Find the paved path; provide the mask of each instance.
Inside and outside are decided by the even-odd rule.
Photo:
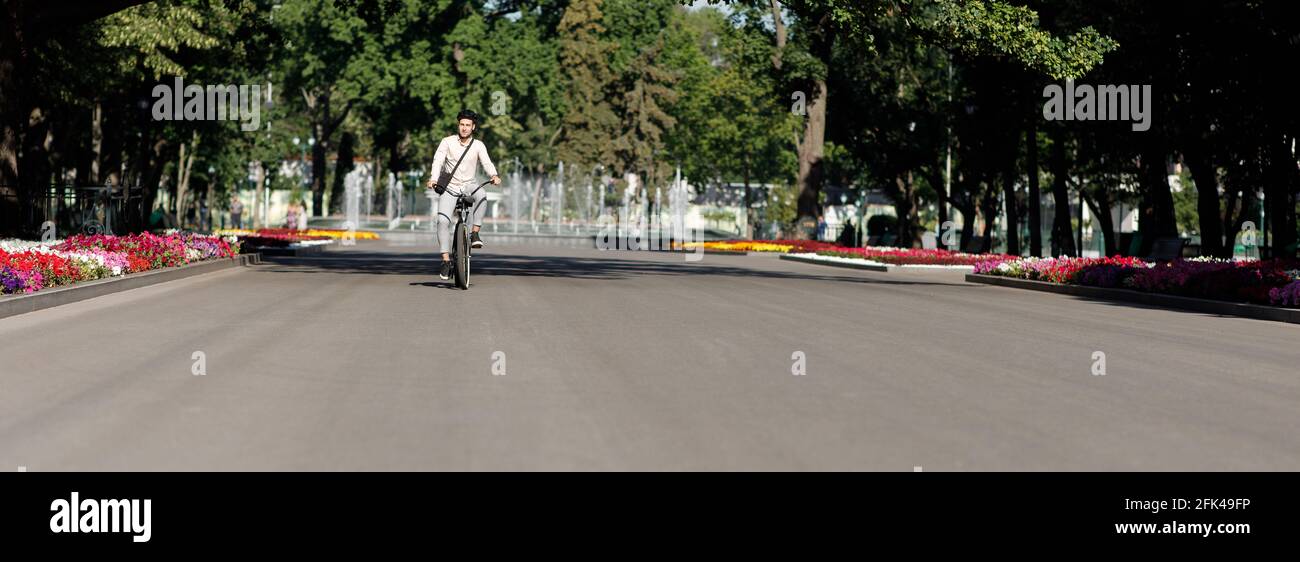
[[[692,469],[1043,470],[1300,470],[1300,326],[1155,309],[965,283],[957,272],[876,273],[781,261],[772,256],[710,256],[688,264],[677,254],[495,245],[477,255],[471,291],[452,290],[432,273],[430,247],[373,242],[311,258],[291,259],[159,285],[0,320],[0,468],[7,470],[165,470]],[[1105,352],[1107,375],[1092,376],[1094,351]],[[796,350],[806,357],[806,376],[791,375]],[[196,351],[206,358],[206,376],[191,375]],[[493,375],[495,352],[504,354],[505,376]]]

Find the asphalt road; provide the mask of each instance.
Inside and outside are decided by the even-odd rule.
[[[1300,326],[1166,310],[964,283],[956,272],[875,273],[780,261],[773,256],[709,256],[694,264],[677,254],[495,245],[476,255],[472,290],[459,292],[435,277],[432,248],[376,242],[148,287],[0,320],[0,470],[61,470],[915,470],[1300,470]],[[1105,353],[1105,376],[1093,375],[1098,351]],[[807,374],[791,374],[799,351]]]

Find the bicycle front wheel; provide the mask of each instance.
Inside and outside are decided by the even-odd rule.
[[[470,255],[468,227],[463,223],[459,223],[456,229],[454,241],[455,251],[455,282],[458,287],[462,289],[468,289],[469,283]]]

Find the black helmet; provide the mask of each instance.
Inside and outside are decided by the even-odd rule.
[[[462,109],[457,116],[457,122],[463,119],[468,119],[472,121],[475,125],[479,124],[479,115],[473,111],[468,109]]]

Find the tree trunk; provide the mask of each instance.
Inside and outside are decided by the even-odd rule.
[[[91,136],[91,155],[89,178],[89,183],[86,185],[98,185],[101,176],[101,172],[103,145],[103,112],[102,103],[97,99],[92,113]]]
[[[1084,200],[1091,210],[1092,214],[1097,217],[1103,235],[1105,256],[1113,256],[1117,254],[1118,243],[1111,213],[1112,204],[1110,200],[1109,192],[1104,190],[1098,190],[1095,198],[1084,191]]]
[[[331,95],[328,88],[322,93],[311,93],[304,89],[301,92],[307,106],[315,143],[312,147],[312,179],[311,186],[313,209],[313,214],[318,217],[325,216],[324,197],[327,169],[327,154],[332,144],[332,136],[350,112],[354,100],[350,100],[338,115],[333,115],[331,109]]]
[[[999,214],[999,191],[996,186],[997,176],[990,176],[988,188],[984,190],[985,195],[981,202],[980,209],[984,221],[979,253],[990,253],[993,246],[993,236],[996,220]]]
[[[915,178],[913,172],[909,171],[904,174],[896,175],[895,180],[899,193],[895,200],[895,210],[897,217],[897,227],[898,231],[896,243],[898,247],[907,248],[917,248],[921,246],[920,232],[917,226],[919,219],[916,198]]]
[[[1295,257],[1297,248],[1296,215],[1294,192],[1297,182],[1297,163],[1291,152],[1291,143],[1289,137],[1284,136],[1270,143],[1267,174],[1268,180],[1265,185],[1266,194],[1265,203],[1267,207],[1271,234],[1270,245],[1273,257]]]
[[[33,107],[28,118],[21,145],[23,151],[19,160],[19,168],[22,172],[19,179],[20,191],[19,203],[22,210],[22,229],[27,232],[34,232],[36,225],[43,219],[37,215],[37,208],[49,185],[50,173],[47,146],[50,125],[48,113],[42,107]]]
[[[944,229],[944,224],[950,220],[948,210],[949,200],[949,196],[947,192],[947,187],[944,182],[944,176],[938,173],[937,168],[931,167],[933,171],[927,175],[927,179],[934,188],[937,194],[937,207],[938,229],[936,234],[941,236]],[[939,242],[940,247],[943,244]]]
[[[1233,242],[1230,246],[1235,246],[1236,238],[1236,234],[1242,231],[1245,222],[1249,221],[1253,222],[1259,215],[1257,191],[1253,188],[1243,189],[1240,197],[1240,201],[1235,218],[1231,219],[1230,223],[1229,232],[1232,233]],[[1263,244],[1263,232],[1261,231],[1262,225],[1257,224],[1255,227],[1257,237],[1256,244]]]
[[[128,142],[127,133],[120,127],[113,127],[101,128],[102,144],[99,156],[100,164],[99,174],[94,185],[107,185],[120,186],[128,184],[123,175],[124,152]],[[111,107],[105,111],[103,122],[114,123],[114,113]],[[162,166],[161,160],[157,165]]]
[[[206,231],[210,233],[214,229],[212,218],[216,200],[215,189],[216,183],[213,178],[208,178],[207,187],[204,197],[204,205],[200,206],[201,215],[199,219],[202,226],[206,227]]]
[[[143,178],[142,189],[142,199],[141,203],[142,211],[139,221],[139,228],[142,232],[148,228],[148,217],[153,210],[153,206],[158,194],[163,173],[164,163],[170,158],[168,144],[165,139],[159,138],[153,141],[147,157],[147,164],[142,173]]]
[[[1026,134],[1026,157],[1028,188],[1028,203],[1027,207],[1030,242],[1030,255],[1036,257],[1042,257],[1041,198],[1038,169],[1038,149],[1036,119],[1030,119]]]
[[[330,144],[326,137],[317,137],[317,141],[312,147],[312,161],[311,165],[312,173],[311,189],[312,193],[312,214],[317,217],[323,217],[326,213],[324,202],[327,168],[327,150]]]
[[[809,221],[814,221],[820,210],[820,196],[823,174],[824,139],[826,127],[827,85],[825,78],[817,78],[808,82],[813,91],[806,96],[807,117],[801,142],[796,136],[796,148],[798,164],[797,184],[800,190],[797,201],[797,213],[795,239],[809,239],[815,232],[815,228],[808,228]],[[835,34],[830,10],[822,10],[808,18],[810,37],[810,54],[829,68]],[[784,50],[785,33],[778,1],[770,2],[776,26],[776,51],[773,56],[774,68],[779,72],[782,66],[780,53]]]
[[[545,167],[539,163],[536,168],[536,175],[534,179],[534,187],[531,199],[530,221],[537,222],[538,203],[542,189]]]
[[[1144,190],[1151,195],[1151,209],[1154,221],[1151,238],[1144,237],[1142,252],[1144,256],[1149,251],[1156,238],[1177,237],[1179,233],[1177,226],[1171,189],[1169,185],[1165,151],[1157,139],[1145,145],[1141,156],[1142,171],[1141,180]]]
[[[329,210],[331,214],[340,214],[344,211],[343,203],[345,188],[345,177],[353,168],[355,136],[345,131],[338,147],[336,166],[331,188]]]
[[[968,251],[973,247],[974,227],[977,218],[976,205],[970,202],[960,203],[954,201],[953,205],[955,209],[961,213],[963,220],[958,249],[960,251]]]
[[[775,48],[772,57],[773,66],[778,72],[782,67],[783,52],[786,44],[787,35],[781,12],[781,6],[778,0],[769,0],[770,8],[772,12],[775,32]]]
[[[798,144],[798,184],[800,188],[798,199],[797,222],[801,226],[809,219],[814,219],[819,213],[819,199],[824,171],[824,145],[827,86],[825,80],[815,80],[813,94],[807,105],[808,116],[802,141]],[[811,233],[805,228],[799,228],[797,239],[807,239]]]
[[[1018,257],[1021,253],[1019,234],[1019,203],[1015,188],[1016,175],[1015,164],[1015,151],[1012,151],[1003,176],[1003,191],[1006,214],[1007,248],[1006,253]]]
[[[1198,215],[1202,255],[1226,258],[1231,257],[1231,245],[1224,243],[1220,210],[1220,199],[1216,168],[1210,155],[1199,148],[1186,151],[1184,157],[1189,166],[1198,195]]]
[[[184,229],[188,208],[186,201],[191,171],[198,142],[198,134],[194,133],[189,144],[184,143],[180,144],[177,168],[177,191],[175,205],[175,211],[178,226]]]
[[[1222,221],[1222,230],[1224,233],[1224,253],[1230,257],[1234,250],[1237,228],[1235,221],[1240,194],[1238,190],[1230,187],[1230,185],[1225,185],[1225,189],[1226,199],[1221,219]]]
[[[1050,162],[1051,172],[1053,176],[1052,189],[1055,207],[1052,235],[1053,246],[1057,248],[1062,255],[1075,256],[1076,254],[1071,224],[1070,203],[1067,185],[1068,168],[1066,160],[1065,139],[1065,132],[1058,129],[1054,131]]]
[[[179,148],[179,155],[176,168],[177,178],[176,198],[173,202],[173,211],[177,218],[177,223],[183,227],[183,200],[185,196],[186,182],[184,171],[187,154],[187,143],[182,142]]]

